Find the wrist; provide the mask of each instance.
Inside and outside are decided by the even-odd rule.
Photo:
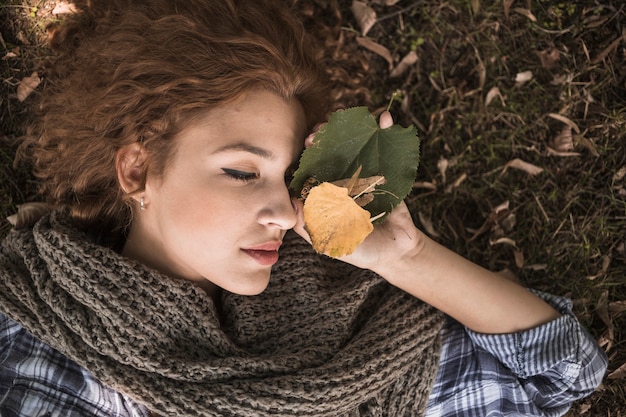
[[[393,285],[402,287],[402,281],[410,277],[412,278],[421,274],[420,270],[428,263],[429,254],[432,250],[432,245],[436,243],[429,238],[416,227],[412,233],[404,233],[405,239],[393,250],[393,256],[388,256],[375,266],[373,270]]]

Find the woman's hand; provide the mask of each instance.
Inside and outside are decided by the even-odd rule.
[[[393,278],[388,274],[398,265],[409,259],[418,258],[427,238],[415,225],[405,203],[401,202],[381,223],[375,225],[373,232],[360,244],[352,254],[337,258],[343,261],[364,269],[369,269],[389,279]]]
[[[403,258],[417,256],[422,248],[425,241],[425,235],[415,227],[408,209],[403,201],[391,212],[383,222],[375,225],[374,229],[356,249],[352,254],[337,258],[338,259],[363,269],[369,269],[382,275],[394,265],[398,265]],[[311,239],[304,227],[303,204],[299,199],[294,199],[294,205],[298,213],[298,220],[294,230],[311,244]]]
[[[370,269],[377,272],[383,268],[385,263],[396,263],[403,254],[412,254],[418,251],[423,241],[421,232],[415,227],[408,209],[402,201],[387,217],[383,222],[376,225],[373,232],[366,238],[352,254],[338,258],[343,261],[364,269]],[[298,223],[293,229],[310,243],[310,238],[304,227],[302,204],[300,200],[294,199],[294,205],[298,212]],[[380,115],[379,124],[381,129],[389,128],[394,124],[390,112],[386,111]],[[318,125],[314,130],[305,140],[305,148],[313,146],[313,141],[316,133],[322,125]]]
[[[358,267],[372,270],[394,285],[432,305],[476,332],[487,333],[510,333],[531,328],[557,318],[560,314],[534,294],[517,284],[475,264],[437,243],[415,227],[406,204],[400,203],[382,223],[376,225],[372,233],[350,255],[338,258]],[[302,201],[294,200],[294,206],[298,212],[298,221],[294,230],[310,242],[309,236],[304,228]],[[381,114],[379,123],[381,128],[391,127],[393,121],[389,112]],[[311,147],[313,135],[307,138],[307,145]]]

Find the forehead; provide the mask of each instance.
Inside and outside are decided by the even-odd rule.
[[[222,104],[197,116],[190,126],[182,131],[179,136],[181,146],[186,142],[207,148],[213,152],[220,151],[246,151],[264,157],[272,157],[284,151],[293,152],[299,152],[305,135],[306,121],[303,108],[297,99],[284,99],[272,93],[262,90],[254,90],[245,93],[230,102]]]

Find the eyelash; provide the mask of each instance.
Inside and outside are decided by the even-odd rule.
[[[226,175],[236,180],[241,181],[248,182],[253,180],[258,177],[256,173],[247,172],[231,169],[226,168],[222,168],[222,169]],[[295,173],[295,169],[289,169],[285,176],[285,182],[288,186],[290,184],[293,178],[293,174]]]
[[[240,181],[248,182],[253,180],[257,178],[257,174],[256,173],[252,173],[224,168],[222,168],[225,174],[234,179]]]

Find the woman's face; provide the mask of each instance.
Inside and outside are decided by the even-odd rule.
[[[241,295],[257,295],[266,288],[272,266],[278,259],[278,248],[286,231],[296,224],[296,215],[290,199],[285,177],[289,175],[302,150],[305,133],[305,117],[301,106],[296,100],[286,101],[268,91],[251,91],[234,102],[213,110],[178,136],[173,158],[160,179],[148,176],[144,195],[144,210],[137,211],[124,251],[126,255],[169,275],[195,281],[210,292],[214,285]]]

